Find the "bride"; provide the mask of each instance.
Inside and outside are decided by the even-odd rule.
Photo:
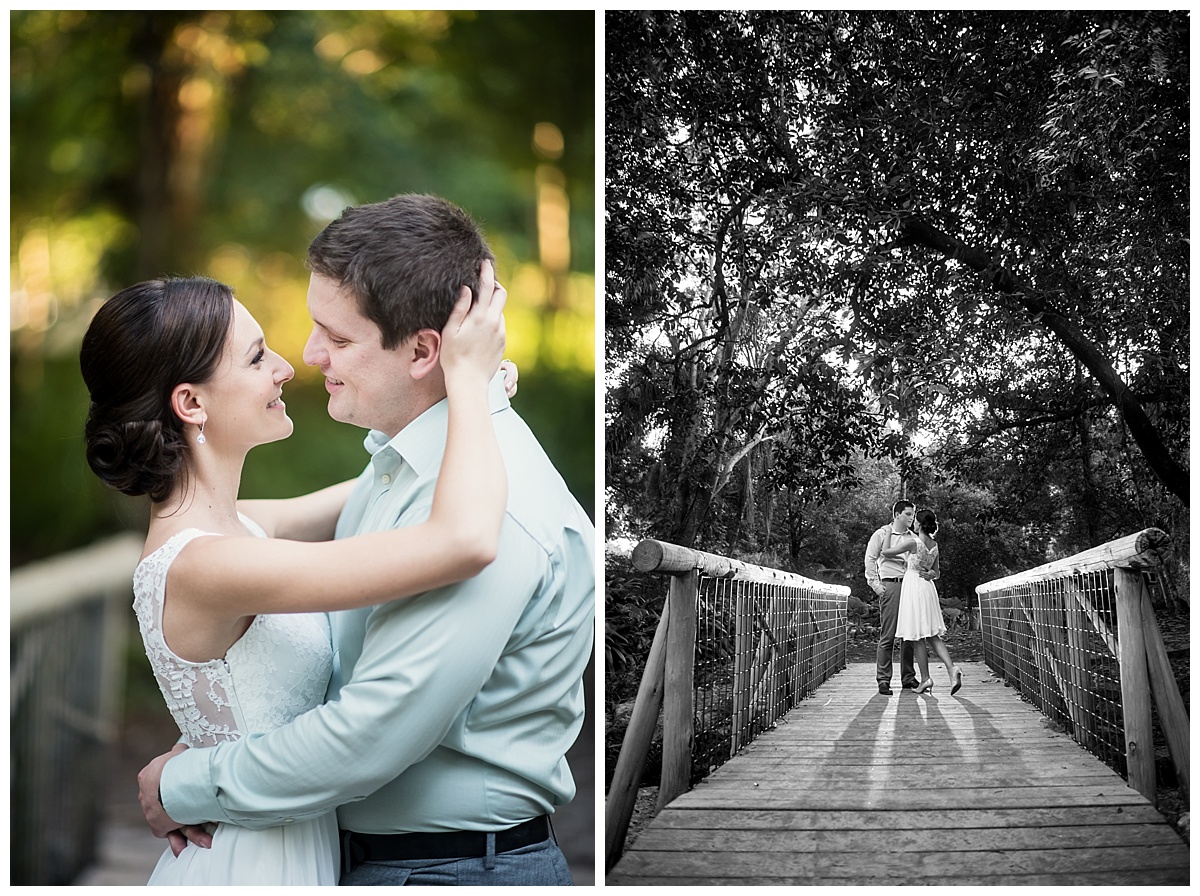
[[[295,373],[287,361],[267,347],[260,326],[227,286],[202,277],[147,281],[121,291],[100,307],[83,340],[79,361],[92,400],[85,428],[87,460],[100,481],[131,496],[149,495],[153,506],[145,548],[134,577],[134,608],[151,666],[185,744],[196,749],[274,729],[323,702],[333,661],[326,611],[368,606],[441,587],[475,576],[495,558],[508,485],[486,398],[488,382],[497,371],[504,346],[504,292],[486,262],[481,270],[479,302],[473,307],[465,286],[440,338],[450,415],[445,458],[427,523],[333,541],[334,526],[353,481],[290,500],[237,501],[241,472],[249,449],[290,436],[293,426],[282,399],[282,387]],[[261,832],[222,824],[213,829],[211,850],[196,847],[174,833],[148,884],[338,884],[339,860],[335,812]]]

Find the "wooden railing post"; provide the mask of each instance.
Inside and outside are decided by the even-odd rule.
[[[753,641],[755,628],[753,622],[753,599],[744,588],[739,588],[736,599],[734,645],[733,696],[730,755],[735,755],[744,746],[750,718],[750,686],[753,657]]]
[[[1000,600],[994,602],[994,609],[992,613],[992,641],[997,648],[994,657],[996,671],[1003,677],[1012,677],[1018,674],[1019,670],[1013,667],[1007,655],[1008,651],[1002,649],[1002,645],[1015,642],[1015,637],[1012,631],[1012,608],[1016,600],[1009,594]]]
[[[1092,696],[1087,687],[1087,674],[1091,660],[1086,648],[1085,622],[1086,616],[1080,605],[1080,596],[1083,590],[1080,577],[1072,577],[1066,580],[1062,595],[1068,650],[1068,677],[1070,691],[1067,708],[1072,720],[1074,736],[1087,748],[1096,748],[1096,738],[1087,722],[1092,712]]]
[[[1176,771],[1185,790],[1190,793],[1190,735],[1187,711],[1174,679],[1143,578],[1137,571],[1117,569],[1115,573],[1123,705],[1125,716],[1127,759],[1130,769],[1130,784],[1153,801],[1155,792],[1155,773],[1153,739],[1151,727],[1151,694],[1159,713],[1161,724]],[[1140,776],[1148,777],[1148,784],[1135,783],[1133,772],[1135,755]],[[1140,699],[1140,706],[1131,711],[1130,699]],[[1130,692],[1125,692],[1128,679]],[[1139,749],[1138,736],[1142,739]]]
[[[668,625],[665,667],[665,688],[663,702],[663,765],[657,804],[659,811],[689,788],[692,769],[692,749],[694,730],[694,683],[693,664],[696,636],[696,604],[698,596],[699,572],[694,569],[672,577],[667,601]]]
[[[1056,690],[1049,631],[1052,623],[1046,603],[1047,597],[1044,586],[1030,588],[1028,594],[1029,605],[1025,612],[1027,624],[1030,630],[1029,649],[1036,669],[1040,699],[1043,707],[1053,706],[1053,696]]]
[[[663,608],[639,686],[629,724],[626,730],[606,800],[606,868],[611,868],[622,854],[625,838],[636,802],[637,787],[663,702],[665,659],[669,613]]]
[[[1118,629],[1119,660],[1127,763],[1129,784],[1154,803],[1156,790],[1150,690],[1141,605],[1143,593],[1140,573],[1118,567],[1114,572]]]
[[[1143,581],[1141,607],[1151,685],[1162,726],[1179,779],[1185,791],[1190,795],[1190,723],[1186,707],[1174,678],[1150,600],[1146,594]]]

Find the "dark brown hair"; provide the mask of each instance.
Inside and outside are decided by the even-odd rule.
[[[348,208],[313,239],[306,257],[310,270],[350,290],[357,299],[361,313],[380,327],[382,348],[391,349],[421,329],[443,329],[459,292],[464,284],[477,293],[479,268],[484,260],[495,260],[478,226],[463,210],[439,197],[421,194],[403,194],[378,203]]]
[[[924,533],[933,536],[938,530],[938,523],[935,513],[931,510],[927,509],[923,509],[916,514],[916,519]]]
[[[84,430],[88,465],[104,484],[132,496],[148,495],[154,502],[166,501],[185,472],[188,446],[183,423],[171,409],[171,394],[175,386],[183,382],[202,383],[211,378],[219,362],[233,320],[233,294],[228,286],[206,278],[196,277],[145,281],[122,290],[104,303],[91,322],[80,346],[80,367],[92,400]]]

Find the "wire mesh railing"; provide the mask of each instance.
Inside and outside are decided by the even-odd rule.
[[[125,536],[15,570],[11,577],[10,636],[10,883],[21,885],[62,885],[71,883],[96,857],[104,787],[116,741],[132,595],[132,573],[141,549],[141,539]]]
[[[658,797],[660,809],[739,751],[845,664],[848,632],[847,603],[851,589],[654,540],[639,542],[632,555],[635,569],[670,576],[668,596],[647,661],[609,789],[606,807],[606,861],[609,868],[619,859],[632,812],[637,785],[661,710],[663,764]]]
[[[1152,706],[1157,708],[1163,734],[1185,787],[1188,777],[1188,717],[1171,670],[1152,609],[1152,597],[1162,586],[1155,571],[1169,546],[1169,538],[1161,530],[1150,529],[1029,571],[977,586],[984,661],[1081,745],[1129,780],[1130,784],[1153,800],[1155,788]]]
[[[700,576],[697,600],[697,632],[693,675],[695,733],[692,754],[692,783],[719,767],[846,664],[846,596],[830,587],[797,577],[787,582]]]
[[[1118,656],[1116,606],[1112,571],[1106,570],[1066,577],[1041,580],[980,596],[984,660],[1049,717],[1063,726],[1081,746],[1093,753],[1118,772],[1126,775],[1125,750]]]

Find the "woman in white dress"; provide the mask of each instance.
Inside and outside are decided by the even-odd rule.
[[[928,643],[932,646],[949,674],[952,696],[962,687],[962,671],[953,663],[943,638],[946,629],[934,581],[922,574],[936,573],[940,566],[939,548],[934,538],[939,527],[934,512],[926,509],[917,513],[915,518],[916,534],[901,540],[882,552],[886,557],[907,554],[907,567],[901,585],[896,637],[915,642],[914,655],[922,679],[916,690],[918,694],[933,691],[933,682],[929,674],[928,657]]]
[[[494,559],[506,501],[507,479],[490,418],[486,391],[502,360],[505,294],[485,261],[480,272],[478,303],[465,286],[437,343],[448,396],[448,432],[444,463],[427,523],[333,541],[335,522],[353,483],[348,482],[291,500],[237,501],[240,476],[248,450],[292,434],[281,391],[294,372],[287,361],[267,347],[260,326],[225,285],[201,277],[148,281],[123,290],[100,307],[83,340],[80,366],[92,399],[85,432],[88,463],[103,483],[131,495],[151,497],[151,516],[144,553],[134,578],[134,607],[154,674],[187,747],[200,748],[274,729],[323,701],[333,662],[325,611],[367,606],[431,590],[474,576]],[[260,831],[221,824],[212,829],[212,848],[201,849],[174,832],[149,884],[337,885],[339,866],[336,814]],[[515,389],[515,373],[507,373],[506,386]]]

